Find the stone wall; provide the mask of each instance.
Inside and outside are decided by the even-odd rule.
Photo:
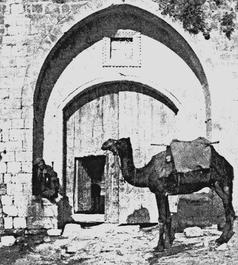
[[[42,210],[38,204],[32,203],[32,178],[33,98],[36,83],[43,63],[50,51],[61,37],[75,24],[86,16],[109,6],[123,3],[125,1],[113,0],[108,1],[90,0],[55,1],[47,0],[0,0],[0,130],[0,151],[4,150],[8,151],[0,162],[0,195],[1,199],[0,216],[0,227],[5,229],[24,228],[31,222],[33,217],[38,216],[41,222],[47,214],[42,214]],[[235,26],[236,30],[232,34],[230,40],[214,24],[210,35],[210,39],[206,40],[202,34],[191,35],[183,29],[181,22],[174,20],[168,16],[162,16],[158,1],[138,0],[128,0],[127,3],[140,7],[161,17],[171,25],[185,38],[195,51],[203,66],[208,79],[212,105],[212,139],[221,141],[215,148],[233,165],[235,174],[234,201],[235,209],[238,210],[238,143],[236,139],[238,131],[238,125],[236,111],[238,107],[238,43],[237,20]],[[57,171],[61,176],[61,170]],[[54,220],[52,226],[56,226]],[[57,67],[56,64],[50,67]],[[120,70],[115,70],[117,74]],[[123,74],[128,74],[125,70]]]
[[[32,146],[33,106],[33,97],[35,86],[39,73],[41,67],[45,58],[58,39],[63,33],[62,25],[67,24],[67,20],[72,20],[73,15],[79,13],[83,14],[84,7],[88,1],[67,1],[67,3],[56,3],[58,1],[4,0],[0,2],[0,109],[0,151],[5,150],[7,152],[0,163],[0,196],[2,205],[1,210],[1,228],[8,229],[31,227],[44,225],[49,226],[49,217],[46,221],[42,220],[49,215],[42,213],[43,209],[40,205],[32,203]],[[54,228],[56,223],[51,223]],[[50,208],[45,205],[45,209]]]

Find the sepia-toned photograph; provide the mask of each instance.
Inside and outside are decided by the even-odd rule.
[[[209,265],[236,265],[238,261],[238,133],[238,0],[0,0],[0,265]]]

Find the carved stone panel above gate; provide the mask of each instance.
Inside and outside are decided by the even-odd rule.
[[[102,53],[103,67],[141,67],[141,33],[131,30],[118,30],[117,33],[108,31],[107,37],[104,38],[103,50]]]

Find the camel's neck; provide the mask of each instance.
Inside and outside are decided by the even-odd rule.
[[[132,150],[131,145],[129,145],[127,150],[122,152],[119,152],[119,156],[121,161],[121,167],[122,175],[127,182],[134,186],[139,187],[148,187],[148,174],[145,174],[144,170],[143,169],[145,168],[135,168],[135,167],[133,159],[133,154]]]

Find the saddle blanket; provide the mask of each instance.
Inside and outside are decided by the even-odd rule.
[[[210,167],[211,155],[211,151],[210,142],[206,139],[202,137],[200,137],[192,141],[186,141],[172,140],[171,145],[170,143],[171,152],[175,167],[176,172],[183,172],[183,173],[199,169],[201,168],[206,169]]]

